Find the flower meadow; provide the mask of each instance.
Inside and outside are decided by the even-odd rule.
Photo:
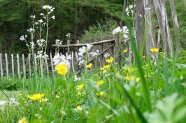
[[[1,90],[0,105],[0,123],[75,123],[73,122],[82,123],[86,122],[91,123],[186,123],[186,94],[185,90],[186,86],[186,51],[183,50],[180,56],[176,54],[172,57],[168,57],[165,52],[162,51],[160,47],[151,47],[149,50],[149,56],[140,56],[140,54],[134,51],[138,48],[133,47],[131,52],[128,48],[123,48],[120,55],[124,56],[121,62],[117,61],[113,54],[105,53],[105,58],[104,65],[100,66],[94,63],[88,63],[88,55],[96,56],[100,51],[90,52],[90,50],[93,46],[89,44],[80,48],[79,49],[78,54],[79,58],[77,62],[83,68],[79,71],[70,72],[71,67],[70,64],[71,56],[67,54],[65,55],[58,52],[53,58],[53,62],[55,66],[55,76],[48,77],[44,76],[41,77],[37,76],[30,78],[16,79],[24,84],[20,89],[15,91],[13,96]],[[38,56],[43,64],[42,57],[47,57],[46,53],[48,36],[48,31],[44,40],[41,34],[39,38],[35,43],[33,39],[36,30],[34,26],[28,30],[31,39],[30,43],[26,40],[27,36],[21,36],[20,40],[25,41],[31,53],[35,51],[37,45]],[[47,14],[39,14],[47,21],[39,20],[36,24],[35,20],[36,16],[30,16],[33,20],[33,25],[38,25],[38,30],[49,24],[48,23],[48,19],[55,19],[55,16],[50,14],[55,10],[50,6],[46,5],[41,8],[47,10]],[[112,31],[113,35],[120,34],[122,40],[130,37],[128,28],[125,25],[123,28],[118,27]],[[135,57],[133,61],[129,56],[132,52]],[[59,45],[63,43],[58,38],[56,41]],[[10,82],[15,80],[10,78]]]

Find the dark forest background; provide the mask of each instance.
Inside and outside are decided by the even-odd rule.
[[[42,11],[42,6],[46,4],[56,7],[55,8],[54,14],[57,18],[51,22],[50,25],[51,29],[49,31],[49,51],[52,47],[50,46],[55,43],[55,39],[62,39],[65,44],[66,38],[66,34],[71,32],[72,36],[72,42],[78,40],[81,42],[88,42],[101,39],[110,38],[111,34],[111,30],[121,22],[124,24],[127,21],[132,24],[133,20],[129,17],[125,16],[123,12],[124,4],[124,0],[0,0],[0,52],[7,53],[23,53],[28,52],[25,43],[19,40],[20,36],[26,34],[26,30],[31,26],[30,20],[30,15],[36,15],[37,18]],[[177,0],[175,4],[176,4],[177,13],[180,26],[181,39],[183,47],[186,47],[186,9],[182,1]],[[129,4],[134,4],[133,0],[129,0]],[[167,13],[171,15],[169,7],[168,6]],[[168,24],[172,27],[172,21]],[[169,6],[169,4],[166,5]]]

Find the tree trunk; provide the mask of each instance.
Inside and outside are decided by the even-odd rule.
[[[143,0],[135,0],[135,6],[136,4],[135,11],[135,29],[136,33],[135,31],[136,35],[136,41],[138,48],[137,46],[138,50],[140,50],[141,44],[143,38],[144,32],[144,7]]]

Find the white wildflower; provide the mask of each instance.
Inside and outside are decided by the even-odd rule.
[[[55,16],[53,15],[51,18],[55,20]]]
[[[43,20],[41,19],[37,21],[41,24],[42,22],[43,24]]]
[[[65,55],[67,56],[57,53],[54,57],[52,61],[54,62],[54,65],[62,64],[63,63],[67,64],[68,68],[70,68],[70,64],[71,56],[67,54]]]
[[[32,33],[36,32],[35,31],[35,29],[31,28],[26,30],[29,32]]]
[[[86,53],[87,49],[84,45],[83,47],[79,48],[78,56],[79,54],[79,56],[83,56],[84,53]]]
[[[89,51],[93,45],[89,44],[86,44],[87,50]]]
[[[42,13],[40,13],[40,16],[44,16],[44,14]]]
[[[33,15],[29,16],[33,19],[35,19],[35,15]]]
[[[74,76],[74,81],[79,81],[80,79],[80,77],[77,77],[77,75]]]
[[[106,58],[110,57],[110,54],[109,53],[105,53],[104,56]]]
[[[42,47],[45,43],[45,40],[44,39],[41,39],[37,40],[37,42],[38,46]]]
[[[22,35],[20,38],[21,41],[25,41],[27,37],[27,35]]]
[[[118,26],[117,28],[112,31],[113,36],[114,35],[120,32],[122,32],[122,29]]]

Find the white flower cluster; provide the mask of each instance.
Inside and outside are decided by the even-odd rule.
[[[56,39],[55,44],[58,45],[62,45],[63,41],[58,39]]]
[[[48,13],[49,14],[53,12],[55,8],[49,5],[45,5],[42,7],[45,11],[46,9]]]
[[[128,35],[129,31],[127,27],[128,26],[123,26],[123,28],[122,28],[118,26],[117,28],[112,31],[113,36],[114,35],[119,33],[123,33],[123,38],[126,38],[124,39],[128,38]]]
[[[36,18],[35,15],[31,15],[30,18],[35,19]]]
[[[86,44],[86,46],[84,46],[80,48],[79,47],[78,56],[78,61],[79,65],[85,64],[85,63],[87,60],[87,55],[90,55],[88,53],[93,45],[89,44]]]
[[[21,41],[26,41],[27,35],[22,35],[20,38]]]
[[[34,33],[35,31],[35,29],[34,28],[30,28],[26,30],[30,33]]]
[[[39,39],[38,41],[37,39],[37,43],[39,47],[43,47],[44,46],[46,41],[43,39]]]
[[[64,55],[57,53],[54,57],[52,61],[53,61],[55,66],[59,64],[65,63],[65,65],[66,63],[69,69],[70,67],[71,55],[65,54],[67,55]]]
[[[133,17],[134,11],[134,7],[136,6],[132,5],[129,5],[129,7],[127,7],[125,11],[127,15],[128,16],[132,15]]]
[[[46,53],[41,50],[39,51],[37,51],[37,55],[36,58],[40,58],[44,59],[49,57]]]
[[[5,106],[8,105],[19,106],[19,102],[17,102],[15,98],[10,98],[9,101],[0,101],[0,110],[4,110]]]

